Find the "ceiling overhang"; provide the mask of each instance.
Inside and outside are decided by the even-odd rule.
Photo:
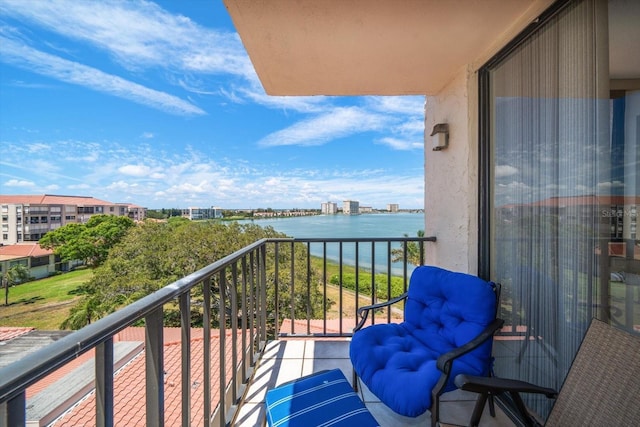
[[[223,0],[266,92],[271,95],[435,95],[469,64],[484,60],[529,23],[554,0],[267,0]]]

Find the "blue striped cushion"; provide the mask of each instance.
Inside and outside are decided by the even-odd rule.
[[[303,427],[354,426],[363,427],[379,425],[349,384],[339,368],[334,370],[324,371],[301,378],[268,391],[266,395],[267,420],[269,427]]]

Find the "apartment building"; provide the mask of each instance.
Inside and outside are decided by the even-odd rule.
[[[348,215],[358,215],[360,212],[359,203],[360,202],[351,200],[347,200],[343,202],[343,214]]]
[[[387,211],[390,212],[394,213],[399,211],[399,204],[387,204]]]
[[[4,245],[11,245],[23,242],[37,241],[47,232],[71,223],[86,223],[91,216],[101,214],[128,216],[134,220],[140,221],[145,219],[145,208],[135,205],[109,202],[91,197],[81,196],[45,195],[0,195],[0,243]]]
[[[338,210],[337,205],[337,203],[331,202],[321,203],[321,213],[326,215],[337,214]]]
[[[146,217],[146,208],[133,204],[128,204],[127,207],[128,212],[128,216],[135,221],[143,221]]]
[[[204,208],[194,207],[190,207],[182,210],[182,217],[187,218],[191,220],[196,220],[217,219],[223,217],[222,212],[222,208],[218,207]]]
[[[51,250],[41,248],[37,242],[11,245],[0,245],[0,276],[17,265],[21,265],[27,268],[29,276],[37,279],[46,277],[55,271],[60,270],[67,270],[73,266],[74,262],[56,262],[56,257]]]

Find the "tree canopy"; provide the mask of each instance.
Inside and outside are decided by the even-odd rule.
[[[286,236],[269,227],[263,228],[254,224],[225,223],[204,221],[148,222],[130,229],[120,242],[112,248],[105,262],[94,270],[93,278],[82,288],[85,294],[79,303],[72,310],[70,316],[63,324],[63,328],[77,329],[100,318],[210,264],[262,238]],[[279,268],[279,297],[282,308],[291,304],[289,268]],[[306,288],[307,272],[305,251],[296,251],[294,282]],[[311,272],[310,277],[315,281],[311,293],[312,313],[321,306],[315,272]],[[179,314],[171,307],[165,306],[165,325],[179,324]],[[296,313],[307,313],[307,300],[301,295],[296,295],[294,302]],[[279,255],[282,261],[291,266],[289,245],[284,245]],[[193,307],[197,307],[203,296],[200,288],[191,293]],[[273,285],[276,281],[274,268],[267,270],[267,283]],[[274,305],[274,286],[268,286],[268,304]],[[201,320],[201,308],[192,312],[195,327]],[[215,297],[218,293],[217,283],[212,283],[212,292]],[[273,260],[274,253],[267,253],[268,257]]]
[[[72,223],[46,233],[39,241],[40,246],[47,249],[52,249],[56,255],[60,256],[62,261],[82,260],[92,267],[96,267],[102,264],[106,259],[110,249],[122,239],[129,229],[136,224],[131,219],[125,216],[103,215],[94,215],[85,224]]]

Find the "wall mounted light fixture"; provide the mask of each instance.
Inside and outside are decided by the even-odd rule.
[[[439,123],[434,126],[431,134],[433,145],[433,151],[439,151],[444,149],[448,147],[449,141],[449,125],[446,123]]]

